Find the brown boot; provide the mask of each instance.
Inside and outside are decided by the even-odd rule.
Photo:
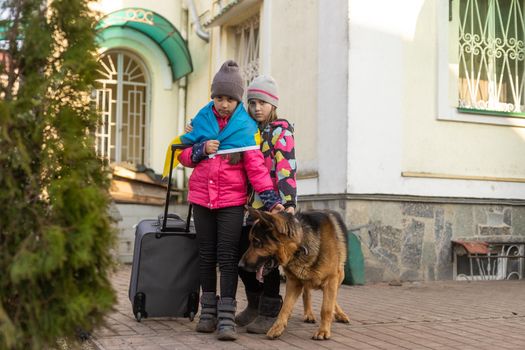
[[[247,325],[253,321],[258,315],[258,309],[261,292],[252,292],[246,291],[246,293],[248,304],[246,308],[235,317],[235,322],[237,325],[242,327]]]
[[[208,333],[212,333],[216,330],[217,324],[217,297],[214,292],[203,292],[200,300],[201,304],[201,311],[199,321],[196,327],[196,332]]]
[[[218,326],[217,324],[218,333],[217,338],[220,340],[225,340],[229,341],[237,339],[237,336],[234,319],[235,319],[236,303],[235,299],[226,297],[219,299],[217,307],[218,315]]]
[[[259,314],[246,328],[248,333],[262,334],[266,334],[271,327],[275,321],[279,313],[282,306],[282,299],[280,295],[278,298],[272,298],[262,295],[260,299],[259,310]]]

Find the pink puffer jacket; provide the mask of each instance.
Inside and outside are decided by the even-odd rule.
[[[214,209],[234,206],[245,205],[247,201],[248,179],[255,191],[259,193],[268,190],[273,190],[274,186],[270,177],[269,172],[264,163],[263,155],[260,150],[253,150],[242,152],[242,160],[237,164],[233,165],[228,163],[228,159],[219,155],[212,158],[206,158],[195,165],[191,159],[192,149],[191,147],[184,150],[178,158],[181,164],[185,166],[194,168],[193,172],[189,180],[189,188],[188,201],[192,203]]]

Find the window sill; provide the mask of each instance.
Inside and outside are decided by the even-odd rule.
[[[525,116],[522,116],[515,113],[513,114],[501,113],[485,111],[468,110],[457,108],[449,108],[449,109],[439,114],[437,118],[439,120],[448,121],[463,122],[481,124],[485,124],[502,126],[521,127],[525,128]]]

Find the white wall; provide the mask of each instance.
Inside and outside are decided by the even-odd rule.
[[[347,103],[348,89],[348,0],[333,0],[328,3],[320,1],[318,20],[319,28],[317,78],[317,116],[317,158],[319,178],[317,193],[323,194],[332,193],[342,193],[346,191],[347,181],[348,107]]]
[[[497,181],[480,181],[481,178],[502,178],[525,179],[525,163],[522,158],[525,153],[525,129],[505,126],[484,125],[438,120],[437,96],[438,82],[437,60],[443,49],[438,46],[437,1],[410,0],[399,2],[384,0],[359,1],[350,0],[349,102],[348,163],[349,182],[347,190],[351,193],[373,193],[488,198],[525,198],[525,183]],[[460,180],[406,177],[401,176],[401,172],[408,172],[472,178],[477,180]]]

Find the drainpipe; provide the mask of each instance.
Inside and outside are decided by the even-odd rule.
[[[195,5],[194,0],[186,0],[186,3],[190,12],[190,13],[192,20],[193,27],[197,36],[206,42],[209,42],[209,33],[203,30],[196,9]]]
[[[187,78],[183,76],[178,82],[179,86],[178,97],[178,102],[179,106],[178,110],[176,135],[182,135],[184,132],[184,128],[186,124],[186,106]],[[186,188],[186,180],[185,182],[186,174],[186,167],[177,167],[176,170],[174,169],[175,184],[176,188],[181,189]]]

